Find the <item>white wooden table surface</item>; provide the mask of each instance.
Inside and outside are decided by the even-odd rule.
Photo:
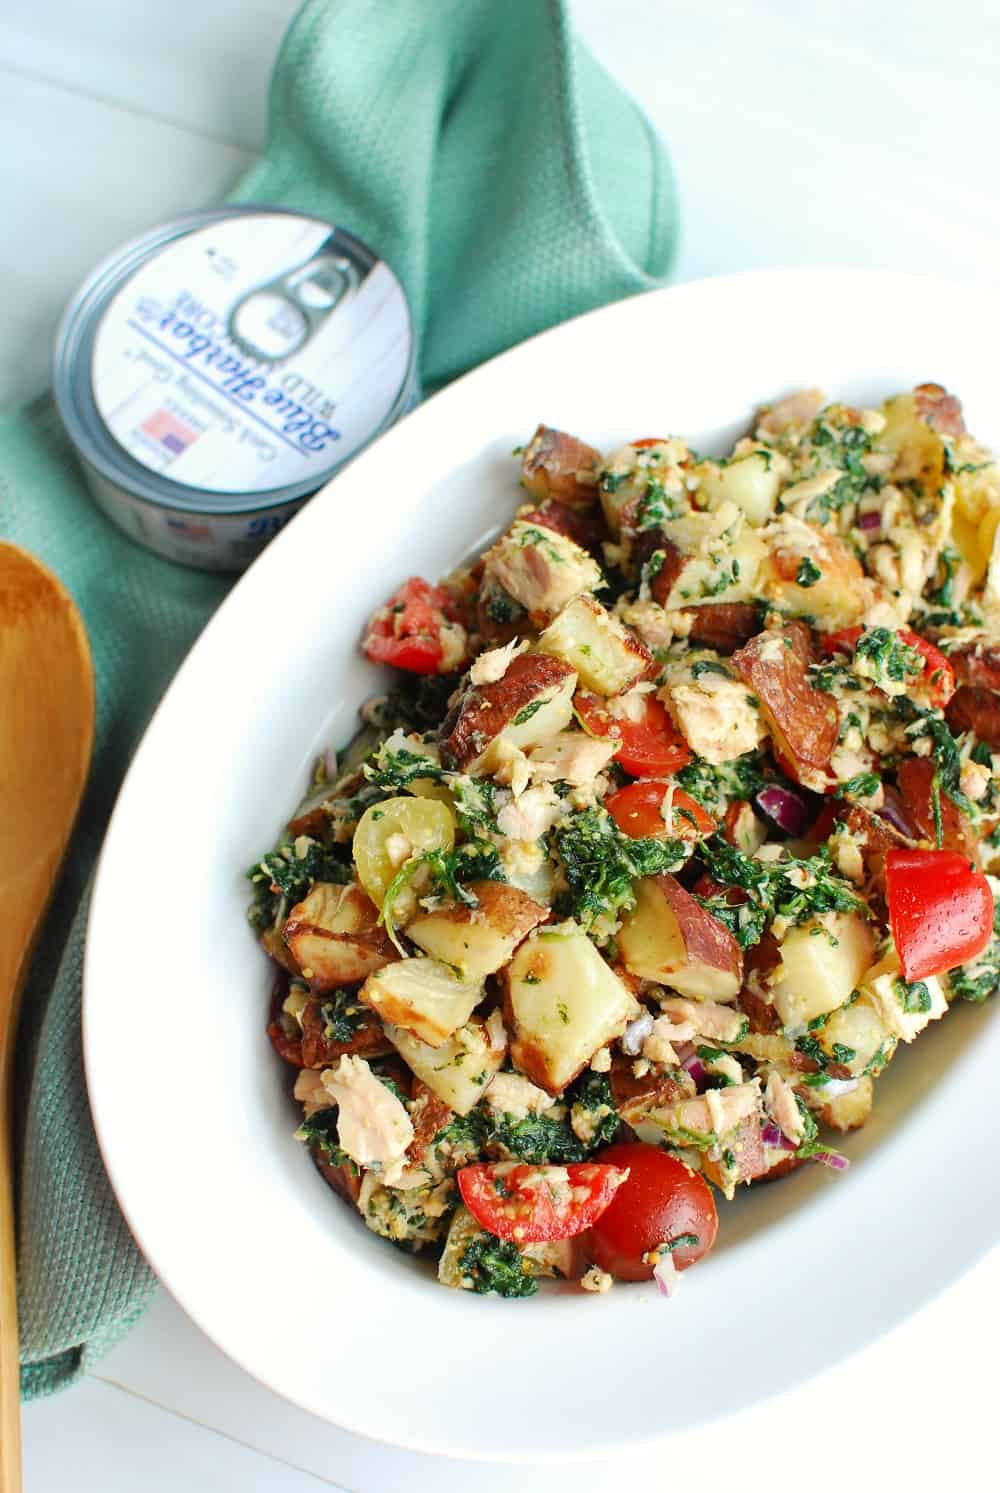
[[[977,0],[825,0],[614,0],[575,0],[578,27],[604,64],[634,91],[671,143],[685,202],[680,280],[752,266],[847,263],[923,270],[993,284],[1000,280],[1000,211],[995,166],[1000,105],[1000,11]],[[262,145],[267,75],[295,0],[172,0],[168,7],[145,0],[3,0],[0,10],[0,406],[27,396],[45,384],[53,329],[65,300],[95,261],[136,230],[219,197]],[[282,1402],[233,1366],[166,1296],[81,1387],[25,1410],[28,1493],[158,1493],[231,1489],[292,1493],[326,1484],[372,1493],[548,1488],[559,1473],[442,1462],[397,1452],[341,1433]],[[770,1493],[893,1484],[913,1489],[995,1484],[995,1374],[989,1365],[1000,1321],[1000,1250],[945,1295],[863,1354],[778,1400],[709,1430],[678,1437],[661,1454],[568,1471],[576,1493],[598,1493],[629,1480],[650,1489],[692,1486],[721,1493],[765,1476]],[[914,1235],[914,1251],[947,1248],[948,1221],[936,1218],[930,1192],[926,1227]]]

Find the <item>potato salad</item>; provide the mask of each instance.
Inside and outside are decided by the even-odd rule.
[[[519,1299],[556,1276],[598,1295],[616,1282],[654,1279],[663,1294],[713,1247],[719,1199],[811,1164],[844,1170],[840,1138],[870,1117],[877,1080],[898,1053],[961,1002],[983,1003],[1000,984],[994,872],[1000,861],[1000,464],[966,431],[958,399],[926,383],[871,410],[830,402],[811,389],[762,408],[726,458],[705,458],[676,436],[638,438],[608,453],[541,425],[519,455],[522,500],[510,524],[481,558],[438,583],[409,577],[366,624],[362,647],[396,682],[362,708],[362,731],[345,752],[319,761],[309,793],[274,849],[253,866],[251,922],[276,971],[267,1034],[294,1075],[302,1141],[324,1178],[378,1236],[437,1258],[437,1279],[453,1288]]]

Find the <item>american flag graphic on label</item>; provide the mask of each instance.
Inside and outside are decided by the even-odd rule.
[[[178,456],[198,438],[199,432],[166,410],[161,408],[148,417],[140,428],[143,434],[159,444],[172,456]]]

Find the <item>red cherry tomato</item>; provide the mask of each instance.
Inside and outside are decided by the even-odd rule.
[[[626,771],[638,778],[666,776],[676,772],[691,760],[692,754],[684,739],[675,727],[662,703],[648,694],[643,700],[641,720],[637,721],[611,715],[602,700],[582,692],[575,697],[575,708],[586,729],[594,736],[619,735],[621,744],[614,757]]]
[[[384,606],[377,611],[368,624],[362,648],[368,658],[417,674],[432,674],[439,671],[444,652],[440,639],[442,624],[453,617],[454,607],[446,593],[418,577],[411,577],[398,589]]]
[[[924,670],[921,676],[913,681],[914,688],[927,688],[930,705],[942,710],[954,693],[956,686],[954,670],[948,659],[936,646],[909,629],[897,629],[897,635],[903,644],[917,652],[924,660]],[[852,651],[864,630],[861,626],[854,626],[823,636],[820,641],[827,651]]]
[[[643,438],[629,442],[633,449],[640,450],[666,444],[668,438],[660,438]]]
[[[490,1164],[478,1163],[461,1168],[456,1175],[462,1199],[477,1223],[502,1239],[518,1244],[571,1238],[589,1228],[604,1212],[627,1177],[628,1171],[609,1164],[577,1163],[562,1167],[511,1162]]]
[[[600,1153],[602,1161],[628,1170],[628,1179],[583,1241],[592,1262],[621,1281],[650,1279],[654,1267],[642,1257],[686,1234],[695,1236],[696,1243],[686,1242],[672,1251],[673,1264],[680,1271],[696,1263],[712,1248],[719,1224],[712,1192],[703,1178],[665,1151],[643,1142],[622,1142]]]
[[[912,981],[944,972],[978,957],[989,944],[993,930],[994,900],[985,875],[971,868],[967,859],[951,850],[891,849],[886,856],[886,887],[890,925],[906,981]]]
[[[670,784],[659,780],[648,780],[630,784],[607,797],[604,805],[624,834],[634,838],[671,836],[687,840],[699,840],[714,832],[717,824],[694,799],[680,788],[674,787],[670,824],[663,819],[662,806]]]

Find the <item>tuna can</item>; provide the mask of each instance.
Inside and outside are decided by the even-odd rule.
[[[68,307],[57,335],[53,386],[59,412],[98,506],[132,539],[167,559],[204,570],[233,572],[243,570],[304,502],[357,452],[414,406],[419,399],[412,325],[404,290],[390,268],[356,236],[319,219],[283,209],[236,207],[189,215],[137,238],[99,266]]]

